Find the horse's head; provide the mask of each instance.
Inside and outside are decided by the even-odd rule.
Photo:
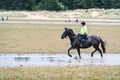
[[[61,39],[67,38],[65,37],[72,35],[76,35],[74,34],[72,29],[65,28],[65,30],[61,36]]]

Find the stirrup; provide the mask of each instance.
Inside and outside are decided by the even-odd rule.
[[[81,45],[80,43],[80,47],[83,47],[82,43]]]

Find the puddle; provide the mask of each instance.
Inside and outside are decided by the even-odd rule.
[[[77,59],[75,59],[75,55],[73,55],[73,58],[71,58],[66,54],[57,54],[55,55],[51,54],[53,55],[43,54],[25,54],[21,55],[13,54],[0,54],[0,67],[34,67],[43,66],[47,67],[58,66],[119,66],[120,64],[120,54],[104,54],[104,58],[102,60],[99,54],[95,54],[93,58],[90,57],[90,54],[84,54],[80,55],[82,56],[82,59],[81,60]]]

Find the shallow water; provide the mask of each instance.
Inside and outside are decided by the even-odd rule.
[[[99,54],[95,54],[94,57],[93,56],[91,59],[90,54],[81,54],[82,58],[81,60],[77,58],[79,57],[75,56],[74,54],[72,58],[71,58],[66,54],[55,54],[57,55],[53,54],[50,55],[46,54],[24,54],[20,55],[16,54],[1,54],[0,57],[0,67],[33,67],[44,66],[48,67],[57,66],[119,66],[120,64],[120,54],[106,54],[102,55],[105,56],[101,59],[100,55]]]

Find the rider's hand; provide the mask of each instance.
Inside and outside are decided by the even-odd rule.
[[[78,33],[78,36],[80,36],[80,33]]]

